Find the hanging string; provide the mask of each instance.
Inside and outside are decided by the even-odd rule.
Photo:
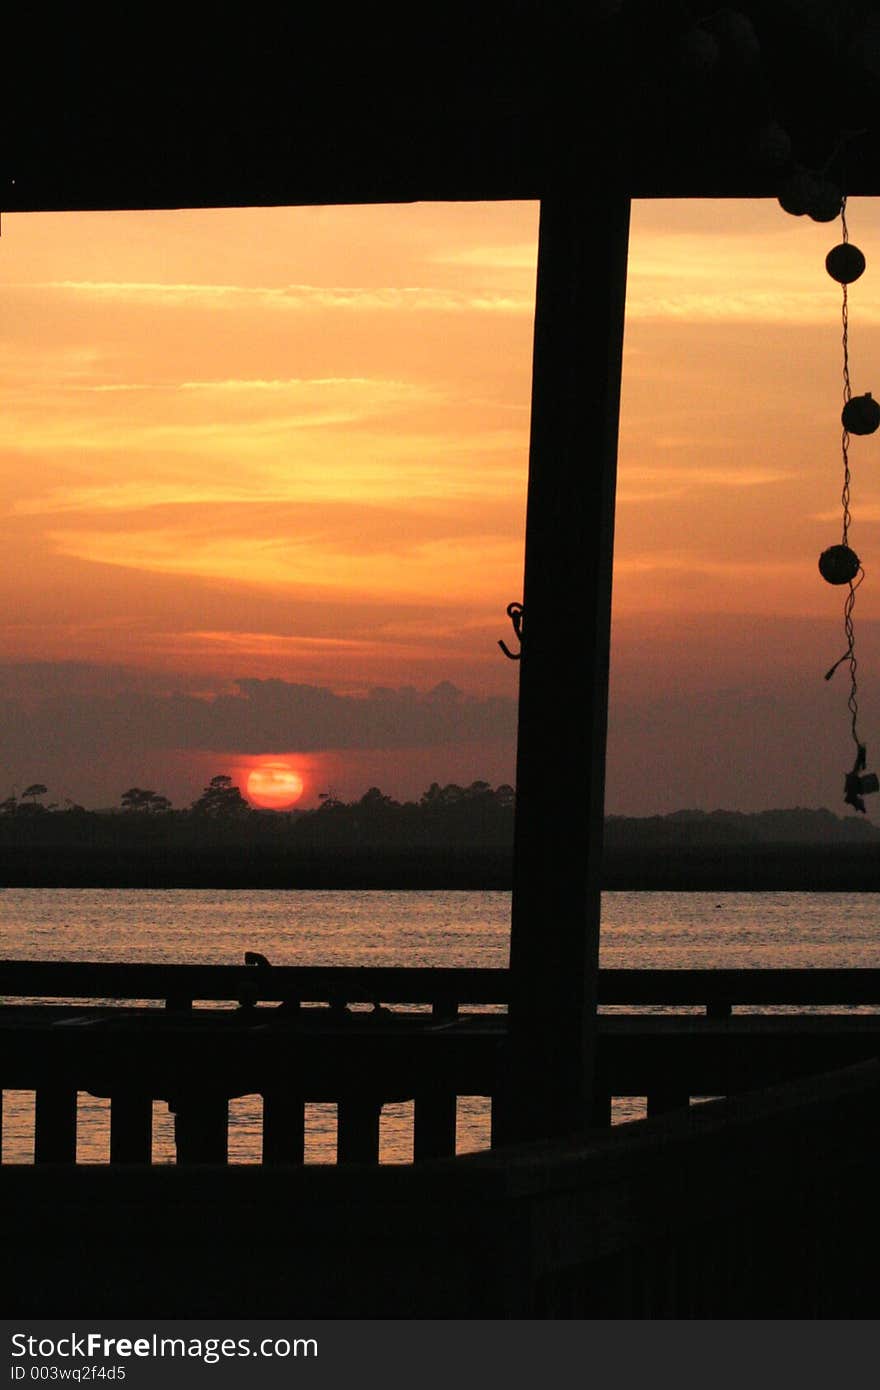
[[[850,510],[850,485],[851,479],[848,454],[850,437],[846,424],[842,422],[842,454],[844,470],[844,479],[842,495],[843,517],[843,531],[842,542],[844,546],[848,545],[848,532],[851,519]],[[848,333],[848,286],[845,280],[842,286],[842,338],[843,360],[843,391],[844,407],[848,404],[852,396],[849,368]],[[848,244],[849,238],[846,217],[846,198],[844,196],[841,207],[842,240],[844,245]]]
[[[858,573],[849,583],[844,608],[844,628],[847,645],[846,651],[825,676],[830,679],[837,667],[845,661],[849,663],[850,687],[848,706],[851,717],[851,734],[857,749],[857,762],[864,759],[863,747],[858,732],[858,703],[857,664],[853,613],[857,590],[864,578],[864,569],[860,564]],[[843,485],[841,497],[843,515],[842,526],[842,545],[848,548],[849,530],[851,521],[850,504],[851,474],[849,464],[850,433],[843,422],[841,442],[843,469]],[[850,403],[852,396],[849,366],[848,324],[848,286],[844,281],[842,288],[843,405]],[[845,246],[849,240],[846,212],[846,196],[841,205],[842,240]]]
[[[819,572],[830,585],[847,585],[844,612],[845,652],[824,675],[829,681],[842,663],[849,665],[850,685],[848,700],[851,735],[857,751],[853,768],[845,777],[844,802],[860,812],[865,812],[864,794],[880,791],[880,776],[866,772],[866,749],[859,736],[858,665],[855,648],[854,610],[857,591],[866,576],[859,557],[849,546],[851,487],[849,452],[851,434],[868,435],[880,428],[880,404],[869,393],[853,398],[849,365],[848,285],[858,279],[865,270],[865,258],[860,249],[850,244],[846,214],[847,198],[825,175],[829,166],[838,158],[847,140],[865,132],[841,132],[841,140],[820,176],[798,166],[780,191],[779,201],[784,210],[796,216],[806,213],[819,223],[841,218],[842,243],[829,251],[825,263],[828,274],[842,286],[841,326],[842,330],[843,390],[841,449],[843,466],[842,505],[842,542],[824,549],[819,558]]]

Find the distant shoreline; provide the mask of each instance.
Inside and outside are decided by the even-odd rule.
[[[508,848],[322,849],[250,845],[184,846],[6,846],[0,850],[0,887],[15,888],[297,889],[360,890],[510,890],[512,879],[512,855]],[[707,849],[607,849],[602,886],[611,891],[799,891],[880,892],[880,854],[876,845],[726,846]]]

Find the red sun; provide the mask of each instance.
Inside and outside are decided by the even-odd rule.
[[[302,794],[304,785],[302,777],[286,763],[278,762],[268,762],[256,767],[249,773],[247,781],[247,795],[251,802],[261,807],[277,810],[287,809],[298,801]]]

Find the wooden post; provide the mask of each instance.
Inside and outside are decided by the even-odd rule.
[[[77,1092],[75,1087],[64,1085],[44,1085],[37,1088],[35,1100],[34,1164],[49,1163],[76,1163]]]
[[[591,1126],[595,1128],[608,1128],[612,1127],[613,1105],[613,1097],[611,1093],[603,1090],[594,1089],[592,1099],[590,1118]]]
[[[647,1096],[646,1112],[648,1119],[677,1110],[688,1109],[690,1102],[689,1094],[673,1088],[650,1090]]]
[[[272,1089],[263,1093],[263,1164],[304,1164],[305,1142],[305,1103],[303,1097],[282,1089]]]
[[[525,554],[523,638],[520,678],[515,849],[511,938],[510,1055],[501,1129],[506,1141],[566,1134],[589,1124],[595,1037],[615,482],[630,199],[585,166],[571,173],[541,205],[534,343],[531,440]]]
[[[453,1090],[436,1088],[428,1092],[416,1093],[414,1101],[414,1136],[413,1153],[414,1161],[453,1156],[456,1151],[457,1096]]]
[[[338,1101],[337,1114],[337,1163],[377,1163],[379,1158],[379,1131],[382,1102],[370,1096],[348,1096]]]
[[[228,1160],[228,1097],[224,1094],[198,1093],[181,1097],[175,1104],[175,1137],[178,1164],[199,1163],[225,1164]]]
[[[152,1158],[152,1097],[143,1093],[117,1092],[111,1096],[110,1127],[110,1163],[150,1163]]]

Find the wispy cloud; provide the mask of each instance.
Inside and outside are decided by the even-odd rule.
[[[857,508],[856,521],[864,523],[875,523],[880,522],[880,501],[859,499]],[[825,523],[830,522],[840,524],[841,518],[841,509],[839,505],[835,508],[809,514],[808,520]]]
[[[533,299],[527,295],[460,290],[419,286],[398,287],[320,286],[294,284],[283,286],[247,286],[226,284],[174,283],[126,281],[58,280],[29,285],[19,285],[14,288],[54,291],[101,300],[133,301],[168,306],[204,306],[212,309],[248,306],[289,311],[320,311],[470,313],[526,314],[533,312]]]
[[[220,393],[299,393],[322,389],[365,390],[373,394],[378,393],[384,398],[395,395],[410,399],[414,397],[423,400],[438,395],[437,391],[411,382],[372,377],[339,377],[314,378],[298,377],[274,379],[250,378],[234,378],[197,380],[113,383],[94,384],[67,388],[97,393],[151,391],[158,392],[182,392],[199,391]]]
[[[658,551],[619,558],[614,566],[619,575],[635,575],[665,572],[670,574],[705,575],[723,577],[743,577],[752,582],[760,575],[762,582],[772,577],[795,576],[799,578],[803,576],[803,565],[800,558],[789,560],[766,560],[753,558],[735,559],[725,557],[715,558],[678,551]]]
[[[520,551],[517,537],[488,533],[429,537],[407,527],[405,512],[394,534],[384,533],[374,545],[353,548],[344,534],[306,532],[256,535],[246,532],[246,521],[218,529],[209,513],[202,520],[111,529],[76,528],[49,530],[47,540],[55,554],[104,565],[153,573],[213,579],[247,585],[316,594],[358,593],[361,597],[433,600],[440,594],[459,601],[473,598],[480,588],[473,575],[504,574],[515,567]]]
[[[426,648],[439,641],[445,642],[447,653],[452,650],[455,638],[460,636],[460,629],[431,626],[423,621],[411,625],[408,634],[396,633],[383,623],[374,636],[359,638],[308,636],[267,631],[187,630],[156,635],[152,643],[154,650],[175,660],[175,666],[190,658],[215,666],[220,659],[228,670],[243,665],[277,671],[280,664],[306,670],[331,662],[339,665],[339,674],[378,661],[424,659]]]
[[[625,503],[651,501],[691,494],[698,490],[750,490],[790,481],[796,476],[791,470],[750,465],[705,466],[702,462],[698,465],[671,465],[659,467],[642,467],[629,463],[621,468],[621,476],[625,478],[625,484],[618,489],[617,501]]]
[[[448,250],[434,254],[429,258],[432,264],[477,268],[483,270],[518,271],[534,274],[537,262],[537,245],[535,241],[514,244],[470,247],[459,250]]]
[[[790,326],[824,323],[839,309],[839,289],[825,273],[821,258],[814,261],[812,247],[792,239],[784,220],[776,237],[756,236],[750,240],[718,227],[699,233],[648,233],[634,239],[628,273],[627,314],[630,319],[661,319],[739,323],[777,323]],[[880,324],[880,304],[874,296],[860,296],[859,311],[862,323]]]
[[[67,513],[132,512],[149,508],[199,506],[233,503],[245,505],[255,503],[254,487],[230,484],[219,486],[207,482],[195,484],[141,480],[101,485],[60,487],[49,490],[41,496],[19,499],[10,508],[10,515],[26,516],[59,515]],[[259,502],[286,500],[280,491],[273,495],[261,493]]]

